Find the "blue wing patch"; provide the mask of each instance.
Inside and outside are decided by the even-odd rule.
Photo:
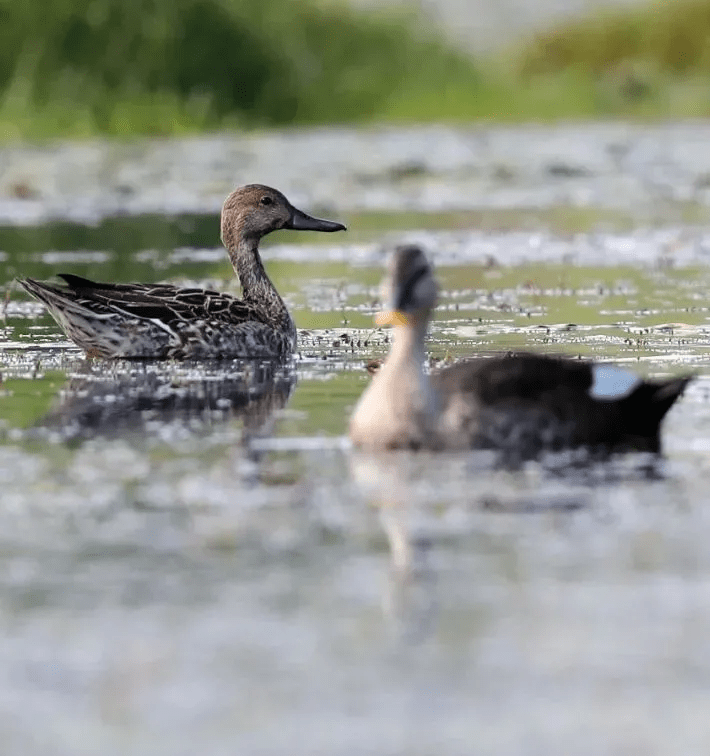
[[[592,398],[612,400],[620,399],[629,395],[642,383],[642,379],[631,371],[609,364],[596,364],[592,367],[593,383],[589,390],[589,394]]]

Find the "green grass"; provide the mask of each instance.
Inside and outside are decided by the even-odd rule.
[[[398,12],[365,12],[352,9],[344,2],[317,0],[55,0],[30,3],[0,0],[0,141],[54,137],[171,135],[208,130],[294,124],[497,120],[512,121],[619,116],[643,118],[710,115],[710,0],[673,0],[595,16],[562,25],[490,60],[476,61],[451,46],[423,20]]]
[[[608,11],[556,27],[525,44],[515,57],[515,74],[521,85],[546,86],[567,76],[576,84],[571,88],[578,93],[578,103],[585,102],[596,114],[647,117],[665,117],[704,116],[710,113],[710,0],[656,0],[648,4],[616,11]]]
[[[630,61],[642,61],[658,71],[673,75],[684,75],[702,72],[710,75],[710,4],[705,0],[676,0],[672,2],[656,1],[648,5],[614,12],[608,11],[581,21],[570,23],[538,36],[526,49],[522,59],[523,71],[528,73],[555,72],[576,66],[596,76],[604,75],[611,67]]]
[[[437,35],[422,31],[413,17],[399,14],[363,14],[339,4],[319,4],[312,0],[101,0],[47,0],[43,3],[17,3],[0,0],[0,131],[6,138],[61,134],[81,136],[97,133],[119,135],[146,134],[173,134],[202,129],[299,123],[366,122],[385,114],[403,91],[410,90],[423,101],[435,100],[444,81],[461,88],[478,86],[480,77],[476,66],[462,53],[452,50]]]

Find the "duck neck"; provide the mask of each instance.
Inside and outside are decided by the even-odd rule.
[[[437,446],[437,403],[432,391],[429,379],[423,368],[426,321],[418,324],[410,322],[406,325],[398,326],[394,329],[393,343],[388,357],[360,399],[351,417],[350,431],[355,445],[367,448],[416,448]]]
[[[390,377],[396,377],[403,389],[401,396],[410,402],[420,407],[429,405],[430,399],[430,383],[427,375],[424,371],[423,365],[425,358],[425,339],[427,327],[426,319],[421,322],[411,322],[407,325],[395,327],[392,347],[389,355],[381,370],[383,380],[387,381]]]
[[[243,299],[251,305],[256,306],[267,315],[269,320],[279,327],[295,331],[295,327],[284,302],[274,286],[264,268],[258,249],[259,237],[251,236],[240,238],[235,249],[229,249],[230,259],[241,286]]]
[[[423,364],[425,356],[425,350],[426,322],[416,322],[394,328],[393,344],[387,364],[397,365],[399,370],[405,367],[413,372],[419,373],[424,377]]]

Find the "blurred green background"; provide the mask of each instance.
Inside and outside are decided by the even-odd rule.
[[[382,9],[318,0],[183,0],[0,0],[0,140],[62,136],[173,134],[214,129],[321,123],[366,123],[376,121],[542,120],[601,116],[662,117],[703,116],[710,113],[710,0],[681,0],[636,4],[570,21],[476,57],[471,50],[453,43],[422,12],[392,5]]]

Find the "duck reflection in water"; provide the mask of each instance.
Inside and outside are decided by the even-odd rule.
[[[413,503],[419,501],[423,473],[420,460],[411,455],[401,454],[388,458],[355,452],[350,458],[350,474],[357,487],[376,511],[389,548],[389,562],[385,577],[382,595],[382,609],[395,641],[404,644],[416,644],[426,642],[436,631],[439,614],[439,605],[437,589],[437,575],[432,562],[432,542],[420,520],[426,517],[426,511]]]
[[[222,361],[211,367],[208,363],[172,365],[167,370],[158,363],[101,363],[86,361],[63,389],[61,401],[38,424],[39,428],[57,433],[63,441],[97,436],[114,437],[134,432],[157,431],[169,427],[196,430],[237,419],[243,422],[245,436],[269,433],[273,426],[274,414],[286,406],[296,383],[296,373],[293,367],[260,360],[239,360],[227,365]]]

